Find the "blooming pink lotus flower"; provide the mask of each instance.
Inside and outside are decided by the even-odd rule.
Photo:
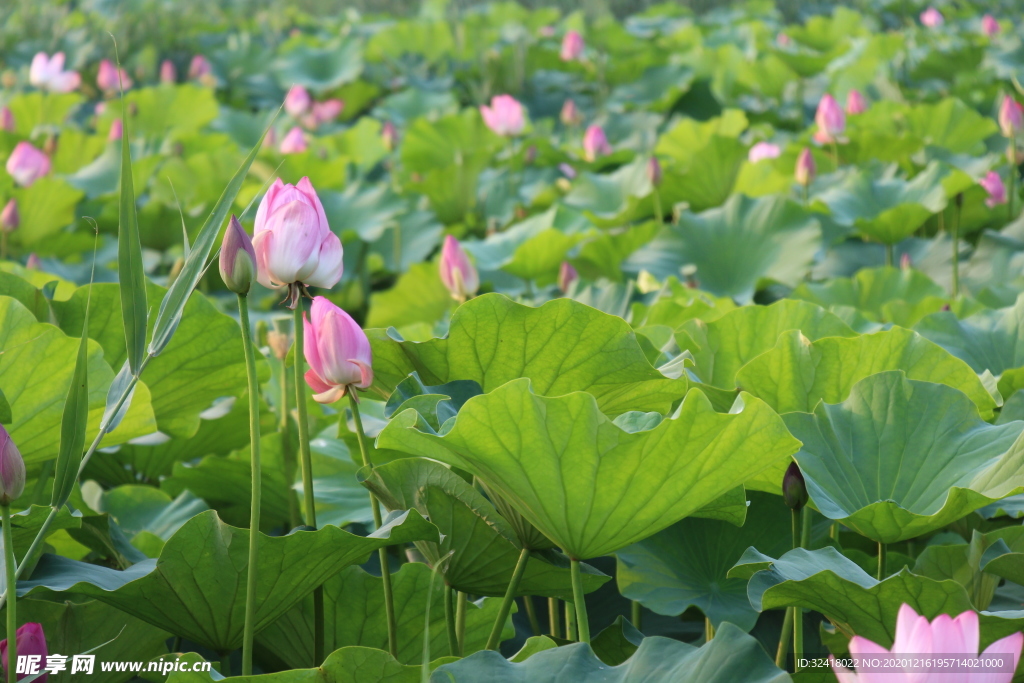
[[[295,126],[288,132],[282,140],[279,149],[282,154],[293,154],[305,152],[308,148],[308,142],[304,132],[301,127]]]
[[[0,424],[0,505],[9,505],[13,501],[20,497],[24,489],[26,477],[26,467],[19,450],[4,427]]]
[[[560,57],[563,61],[574,61],[580,58],[584,50],[584,41],[582,35],[578,32],[574,30],[570,30],[565,35],[561,46]]]
[[[572,285],[580,278],[578,272],[568,261],[562,261],[557,280],[559,288],[562,292],[567,293]]]
[[[305,380],[315,393],[313,399],[320,403],[332,403],[345,396],[351,387],[362,389],[368,388],[373,382],[372,358],[371,346],[364,332],[354,320],[343,310],[324,297],[318,296],[313,299],[309,321],[303,313],[304,336],[303,351],[310,369],[305,373]]]
[[[210,62],[202,55],[197,54],[192,59],[190,63],[188,76],[190,80],[197,80],[212,75],[212,68]]]
[[[795,180],[800,184],[806,187],[813,181],[816,176],[816,164],[809,148],[804,148],[799,155],[797,161],[794,172]]]
[[[312,103],[312,99],[308,92],[304,87],[297,85],[293,85],[287,93],[284,102],[285,111],[292,117],[297,119],[308,110]]]
[[[17,200],[13,198],[9,200],[0,213],[0,230],[7,232],[13,232],[20,226],[20,214],[18,208]]]
[[[560,120],[564,125],[569,126],[578,125],[582,120],[582,114],[572,98],[567,98],[564,103],[560,113]]]
[[[14,132],[16,125],[15,119],[13,113],[8,107],[5,106],[0,109],[0,130],[8,132]]]
[[[15,638],[16,652],[19,657],[23,656],[38,657],[39,670],[42,671],[46,663],[48,652],[44,631],[41,623],[29,622],[17,629]],[[5,676],[9,681],[8,670],[8,640],[4,639],[0,644],[0,655],[2,659]],[[39,683],[47,683],[49,674],[44,673],[34,680]],[[20,680],[29,677],[29,673],[18,673],[15,680]]]
[[[233,214],[225,231],[219,256],[219,269],[222,280],[230,291],[243,296],[247,295],[255,278],[257,269],[256,263],[257,259],[251,239]]]
[[[940,11],[933,7],[929,7],[925,11],[921,13],[920,18],[922,25],[928,28],[935,28],[942,25],[944,22],[944,18]]]
[[[449,234],[445,239],[442,249],[439,265],[439,271],[442,282],[456,300],[462,302],[474,295],[479,288],[479,278],[476,268],[471,262],[458,240]]]
[[[763,141],[755,144],[748,152],[748,161],[751,163],[756,163],[763,160],[778,158],[781,153],[781,148],[777,145]]]
[[[1000,34],[1001,28],[998,21],[990,14],[986,14],[982,19],[981,25],[984,33],[990,37]]]
[[[985,202],[989,209],[1007,202],[1007,195],[1005,186],[1001,178],[998,173],[994,171],[990,171],[986,176],[979,181],[979,184],[989,195]]]
[[[50,57],[43,52],[38,52],[31,61],[29,77],[30,83],[36,87],[58,93],[71,92],[78,88],[81,83],[81,77],[77,72],[64,70],[65,56],[63,52],[59,52]]]
[[[854,636],[849,643],[850,654],[856,658],[879,657],[892,653],[912,659],[916,656],[949,655],[979,659],[980,632],[978,614],[973,611],[967,611],[954,618],[944,614],[938,616],[931,622],[904,603],[897,614],[896,633],[892,649],[888,650],[877,644],[860,636]],[[917,672],[865,672],[855,673],[837,663],[834,657],[830,655],[831,665],[840,683],[870,683],[884,681],[888,683],[940,683],[953,680],[982,683],[1010,683],[1014,675],[1014,671],[996,672],[977,666],[965,668],[970,673],[961,673],[959,677],[951,677],[947,671],[933,674]],[[998,655],[1010,655],[1017,662],[1024,640],[1024,634],[1018,632],[994,642],[980,654],[981,659]]]
[[[1024,107],[1009,95],[1005,95],[1002,101],[998,114],[998,120],[1002,133],[1006,137],[1011,138],[1024,127]]]
[[[170,60],[163,60],[160,67],[159,77],[161,82],[167,84],[174,84],[177,80],[177,70],[174,63]]]
[[[113,141],[120,140],[123,135],[123,120],[119,118],[112,122],[111,127],[108,133],[108,141]]]
[[[583,139],[583,143],[584,156],[587,161],[593,162],[600,156],[608,154],[612,151],[603,129],[597,125],[591,125],[586,129]]]
[[[38,179],[47,175],[51,169],[51,163],[47,155],[25,140],[16,145],[6,163],[6,170],[20,186],[29,187]]]
[[[865,99],[859,91],[854,89],[848,93],[846,103],[846,113],[850,115],[854,115],[862,113],[867,110],[867,105]]]
[[[820,101],[816,112],[815,121],[818,127],[816,139],[827,143],[836,142],[845,129],[845,115],[842,109],[831,94],[825,94]]]
[[[259,206],[255,220],[253,243],[258,265],[257,280],[265,286],[273,288],[301,283],[330,289],[340,280],[343,272],[343,249],[338,236],[331,232],[323,207],[309,179],[304,176],[297,185],[284,184],[278,177],[267,192]],[[293,304],[298,300],[298,288],[292,288]]]
[[[490,106],[482,105],[480,111],[486,125],[496,134],[504,136],[514,136],[522,133],[525,127],[525,119],[522,104],[510,95],[498,95],[492,98]]]
[[[133,83],[127,72],[122,69],[118,69],[112,61],[108,59],[102,59],[99,65],[96,82],[100,90],[109,93],[118,91],[122,86],[126,89],[130,88]]]

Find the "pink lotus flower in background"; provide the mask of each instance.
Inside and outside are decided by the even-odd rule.
[[[794,177],[797,182],[802,185],[807,186],[812,182],[816,176],[816,165],[810,148],[804,148],[799,155],[796,164],[794,172]]]
[[[381,136],[382,142],[386,150],[389,152],[393,151],[397,147],[398,141],[398,131],[396,126],[390,121],[385,121],[381,130]]]
[[[177,70],[174,64],[171,60],[163,60],[160,67],[159,78],[162,83],[173,84],[177,82]]]
[[[504,136],[514,136],[520,134],[525,129],[525,119],[522,104],[510,95],[498,95],[492,98],[490,106],[482,105],[480,111],[486,125],[496,134]]]
[[[188,75],[190,80],[198,80],[208,76],[212,75],[212,68],[210,62],[202,55],[197,54],[192,59],[190,63]]]
[[[123,120],[119,118],[112,122],[108,135],[108,141],[113,141],[120,140],[123,135]]]
[[[845,109],[847,114],[852,115],[860,114],[867,110],[867,104],[863,96],[859,91],[854,89],[847,94],[846,107]]]
[[[363,330],[346,312],[322,296],[313,298],[309,321],[303,312],[304,337],[303,350],[310,369],[305,373],[305,380],[315,393],[313,399],[320,403],[332,403],[345,396],[350,387],[362,389],[368,388],[373,383],[372,354],[370,344]]]
[[[63,52],[59,52],[50,57],[43,52],[39,52],[34,57],[30,65],[29,80],[33,86],[53,92],[60,93],[70,92],[78,88],[81,83],[81,77],[77,72],[64,70],[65,56]]]
[[[576,170],[572,166],[567,163],[563,162],[558,167],[559,171],[569,180],[575,179],[577,175]]]
[[[257,259],[251,239],[233,214],[225,231],[219,256],[219,271],[223,282],[230,291],[243,296],[247,295],[256,276],[257,268],[256,264]]]
[[[28,656],[39,657],[38,661],[40,665],[39,670],[43,671],[47,660],[48,652],[44,631],[41,623],[31,622],[23,625],[17,629],[15,639],[17,656]],[[8,640],[4,639],[0,644],[0,655],[2,659],[5,676],[10,681],[8,673]],[[36,683],[47,683],[49,674],[45,673],[35,679]],[[29,673],[16,673],[16,681],[29,677]]]
[[[584,156],[587,161],[593,162],[600,156],[611,153],[612,149],[603,130],[603,128],[597,125],[591,125],[586,129],[583,139],[583,143]]]
[[[19,498],[23,492],[26,478],[26,467],[19,450],[4,427],[0,424],[0,505],[9,505],[13,501]]]
[[[108,59],[102,59],[99,65],[96,82],[100,90],[109,93],[116,92],[122,87],[126,89],[130,88],[133,83],[131,79],[123,69],[118,69],[112,61]]]
[[[929,7],[925,11],[921,13],[920,18],[922,25],[928,28],[936,28],[944,23],[944,18],[940,11],[933,7]]]
[[[560,57],[563,61],[574,61],[580,58],[584,50],[584,41],[582,35],[578,32],[574,30],[570,30],[565,35],[561,46]]]
[[[748,161],[751,163],[756,163],[763,160],[778,158],[781,153],[781,148],[777,145],[763,141],[755,144],[748,152]]]
[[[312,98],[304,87],[297,85],[293,85],[287,93],[284,102],[284,109],[291,117],[297,119],[308,110],[312,102]]]
[[[1012,97],[1009,95],[1005,95],[1001,103],[998,115],[998,121],[1003,135],[1008,138],[1011,138],[1024,127],[1024,107]]]
[[[792,40],[787,34],[783,33],[779,33],[776,39],[776,43],[781,47],[788,47],[792,44]]]
[[[41,270],[42,265],[40,259],[37,254],[33,252],[27,257],[25,267],[30,270]]]
[[[562,261],[557,280],[559,289],[564,293],[568,293],[570,288],[579,278],[578,272],[568,261]]]
[[[911,257],[909,253],[903,253],[900,258],[900,268],[903,270],[908,270],[912,268],[912,261]]]
[[[279,149],[282,154],[293,154],[305,152],[308,148],[308,142],[302,128],[295,126],[288,132],[282,140]]]
[[[1005,186],[1001,178],[998,173],[994,171],[990,171],[985,177],[979,180],[979,184],[989,195],[985,202],[989,209],[1007,202],[1007,195]]]
[[[850,654],[855,658],[882,657],[891,653],[912,659],[916,656],[947,655],[978,659],[980,636],[978,613],[969,610],[954,618],[944,614],[931,621],[920,615],[908,604],[902,604],[897,616],[895,639],[891,651],[861,636],[854,636],[849,643]],[[967,666],[958,677],[951,677],[952,670],[934,673],[908,672],[893,672],[879,673],[874,671],[855,673],[838,664],[830,654],[831,665],[840,683],[944,683],[955,680],[982,683],[1010,683],[1014,675],[1013,671],[997,672],[978,666]],[[1018,632],[994,642],[980,654],[981,659],[997,655],[1011,655],[1016,664],[1024,641],[1024,634]]]
[[[343,110],[344,104],[342,100],[336,98],[327,100],[323,102],[313,102],[308,123],[313,123],[310,127],[314,128],[325,123],[329,123],[337,118]]]
[[[647,164],[646,171],[648,179],[655,188],[660,187],[663,177],[663,173],[661,165],[657,157],[651,156]]]
[[[982,19],[981,25],[984,33],[990,37],[1000,34],[1001,28],[998,21],[990,14],[986,14]]]
[[[0,213],[0,230],[10,233],[16,230],[20,224],[20,214],[18,208],[17,199],[11,198]]]
[[[304,176],[297,185],[284,184],[278,177],[266,193],[259,206],[255,220],[253,244],[257,258],[258,271],[257,278],[263,286],[274,288],[300,283],[330,289],[340,280],[343,272],[343,249],[338,236],[331,232],[323,207],[309,179]],[[298,300],[298,288],[293,288],[293,306]]]
[[[95,116],[102,116],[106,112],[107,108],[107,103],[102,101],[96,104],[94,110]]]
[[[549,38],[554,36],[556,32],[555,27],[551,25],[543,25],[538,30],[538,34],[542,37]]]
[[[566,99],[560,112],[560,120],[563,125],[570,126],[578,125],[582,120],[583,116],[576,104],[571,98]]]
[[[275,128],[269,128],[266,132],[262,145],[262,149],[271,149],[277,147],[278,143],[278,134]]]
[[[825,94],[820,101],[815,116],[815,121],[818,127],[815,137],[819,142],[830,143],[838,141],[839,137],[845,130],[845,115],[842,109],[831,94]]]
[[[5,106],[0,109],[0,130],[8,132],[14,132],[16,125],[15,119],[13,113],[8,107]]]
[[[473,296],[479,288],[479,278],[477,270],[468,257],[458,240],[449,234],[444,242],[439,263],[439,271],[442,282],[456,300],[462,302]]]
[[[6,163],[6,170],[18,184],[24,187],[29,187],[38,179],[47,175],[51,169],[51,163],[47,155],[25,140],[16,145]]]

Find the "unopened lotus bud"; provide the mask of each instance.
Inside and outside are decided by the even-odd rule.
[[[998,120],[1002,133],[1006,137],[1011,138],[1024,127],[1024,107],[1012,97],[1009,95],[1005,95],[1002,101],[998,114]]]
[[[8,506],[22,495],[25,486],[26,476],[26,470],[23,458],[6,429],[0,424],[0,505]]]
[[[0,109],[0,130],[8,132],[14,132],[16,126],[14,116],[12,112],[8,107],[5,106]]]
[[[808,501],[808,495],[804,478],[800,469],[796,462],[792,462],[789,466],[784,475],[782,485],[782,489],[783,497],[787,506],[793,510],[800,511]]]
[[[910,255],[907,253],[902,253],[900,260],[900,268],[904,270],[908,270],[912,268],[912,261]]]
[[[20,226],[20,216],[18,208],[17,200],[12,198],[7,203],[0,214],[0,228],[4,232],[13,232]]]
[[[391,152],[396,149],[398,142],[398,134],[397,127],[390,121],[386,121],[383,125],[381,131],[381,139],[386,151]]]
[[[257,265],[256,256],[252,241],[236,217],[232,216],[224,236],[220,253],[219,264],[220,274],[222,279],[229,290],[243,296],[248,293],[256,276]]]
[[[175,64],[170,60],[165,60],[161,63],[160,70],[160,82],[167,84],[174,84],[177,80],[177,70]]]
[[[812,154],[809,148],[804,148],[798,157],[794,173],[795,180],[800,184],[806,187],[813,181],[816,175],[816,165]]]
[[[657,188],[661,185],[663,177],[662,168],[657,158],[657,157],[652,156],[648,161],[646,169],[647,176],[652,185]]]
[[[575,282],[579,279],[579,275],[576,269],[567,261],[563,261],[560,267],[558,278],[558,285],[562,292],[567,293]]]
[[[583,115],[576,104],[573,99],[570,98],[565,100],[560,113],[560,121],[567,126],[574,126],[579,124],[583,120]]]
[[[30,253],[26,261],[25,267],[29,270],[41,270],[41,261],[36,253],[32,252],[34,253]]]
[[[479,279],[477,271],[457,239],[449,235],[445,238],[439,264],[439,271],[442,282],[456,300],[462,302],[476,294],[479,287]]]

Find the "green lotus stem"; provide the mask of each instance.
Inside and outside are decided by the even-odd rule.
[[[560,614],[559,614],[561,607],[557,598],[551,597],[548,600],[549,626],[549,634],[556,638],[560,637],[561,628],[560,627]]]
[[[461,656],[461,652],[459,648],[456,623],[453,602],[453,591],[451,585],[446,582],[444,588],[444,610],[449,650],[449,655],[457,657]]]
[[[809,547],[811,525],[810,508],[804,505],[801,511],[793,511],[793,536],[794,547]],[[793,607],[793,639],[794,671],[800,670],[799,659],[804,651],[803,611],[801,607]]]
[[[1008,194],[1008,221],[1012,222],[1014,218],[1014,201],[1017,190],[1017,179],[1018,171],[1015,144],[1015,139],[1011,137],[1010,143],[1011,149],[1012,161],[1010,165],[1010,191]]]
[[[888,267],[893,267],[894,263],[894,245],[888,242],[885,246],[885,265]]]
[[[838,171],[839,167],[839,163],[838,148],[837,144],[834,139],[831,143],[832,154],[834,167],[834,171]]]
[[[775,660],[776,666],[785,671],[786,660],[788,656],[789,645],[793,628],[795,607],[788,607],[786,609]]]
[[[580,561],[577,559],[571,559],[571,571],[572,583],[578,630],[580,642],[590,643],[590,632],[580,569]]]
[[[886,576],[886,571],[887,549],[886,544],[882,542],[878,542],[878,557],[876,579],[882,581]]]
[[[457,639],[460,652],[465,652],[465,636],[466,616],[468,597],[467,593],[461,591],[457,591],[456,604],[456,623]]]
[[[249,398],[249,416],[251,463],[251,508],[249,530],[249,548],[246,584],[246,604],[243,637],[242,660],[242,676],[252,675],[252,665],[256,599],[256,591],[261,503],[261,483],[259,393],[254,351],[246,296],[238,294],[238,303],[241,330],[246,364]]]
[[[655,216],[659,225],[664,225],[664,218],[663,209],[661,201],[660,192],[658,188],[654,188],[653,193],[653,200]]]
[[[642,605],[637,601],[635,600],[631,602],[631,620],[633,624],[638,630],[642,630]]]
[[[954,299],[959,297],[959,262],[958,235],[961,211],[961,204],[958,200],[955,205],[954,218],[950,231],[952,246],[952,291]]]
[[[8,236],[6,231],[0,230],[0,260],[6,260],[7,254],[7,246]]]
[[[566,601],[565,606],[566,636],[566,640],[573,641],[577,641],[577,621],[575,608],[572,602]]]
[[[530,554],[529,548],[523,548],[520,554],[497,616],[491,630],[486,646],[487,650],[496,650],[499,644],[502,630],[509,613],[521,580],[528,562]]]
[[[532,596],[528,595],[522,597],[524,607],[533,635],[536,636],[542,635],[542,631],[540,625],[537,615],[536,610]]]
[[[289,414],[289,394],[287,384],[287,374],[282,360],[281,386],[279,426],[282,442],[282,456],[284,464],[286,477],[286,498],[288,502],[289,513],[288,528],[295,528],[301,524],[301,518],[296,497],[292,488],[295,472],[295,455],[292,450],[291,441],[291,422]]]
[[[16,581],[16,564],[11,527],[10,510],[9,505],[2,505],[0,511],[2,517],[5,565],[6,575],[6,594],[14,596],[7,606],[6,624],[8,648],[8,666],[9,678],[16,678],[17,648]]]
[[[220,658],[219,667],[219,672],[225,677],[231,677],[230,651],[218,652]]]
[[[397,623],[395,615],[393,591],[386,547],[381,547],[378,552],[383,583],[388,635],[389,651],[396,660],[398,656],[397,641]],[[372,467],[357,399],[354,392],[354,388],[349,387],[347,392],[349,397],[359,445],[361,458],[363,467]],[[376,528],[382,527],[382,517],[379,503],[375,495],[371,491],[369,495],[371,508]]]

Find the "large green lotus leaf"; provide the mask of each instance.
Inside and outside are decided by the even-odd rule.
[[[244,617],[249,531],[225,525],[212,510],[193,517],[170,538],[157,559],[142,561],[122,571],[67,559],[56,555],[43,555],[30,581],[19,581],[18,597],[38,591],[68,591],[99,599],[160,628],[222,653],[241,646]],[[363,562],[371,552],[379,548],[438,536],[435,528],[414,511],[393,516],[377,531],[367,537],[356,536],[331,525],[317,531],[298,531],[283,537],[260,536],[259,569],[257,573],[255,629],[259,631],[290,609],[317,586],[347,566]]]
[[[49,506],[32,505],[26,509],[12,515],[12,538],[16,559],[21,560],[43,525],[52,510]],[[68,507],[64,505],[50,524],[46,536],[61,530],[79,528],[82,524],[82,516],[79,512],[72,513]],[[4,561],[0,558],[0,567]],[[0,540],[0,547],[2,547],[2,540]]]
[[[694,70],[687,66],[676,64],[649,67],[637,80],[616,87],[612,92],[607,103],[610,110],[617,111],[636,109],[643,109],[648,111],[663,112],[669,109],[690,87],[694,79]]]
[[[326,651],[333,651],[343,647],[359,646],[388,650],[388,639],[382,579],[354,565],[345,569],[324,583]],[[398,639],[398,660],[406,665],[422,663],[427,595],[431,594],[430,617],[430,652],[433,657],[449,653],[444,606],[444,585],[439,576],[432,584],[432,571],[426,564],[410,562],[391,574]],[[303,601],[257,635],[257,646],[291,669],[312,667],[313,658],[313,600],[308,595]],[[464,647],[465,655],[483,649],[500,608],[500,599],[489,598],[478,602],[467,601]],[[504,640],[516,635],[510,619],[501,632]]]
[[[580,212],[559,205],[491,235],[479,242],[468,242],[463,245],[473,256],[478,269],[488,271],[501,269],[513,275],[528,280],[540,279],[538,284],[550,284],[555,281],[560,265],[574,246],[587,237],[595,233],[593,226]]]
[[[437,527],[442,536],[441,542],[419,541],[417,546],[432,566],[438,567],[446,582],[455,589],[469,594],[501,597],[505,594],[520,554],[521,547],[513,528],[484,496],[452,470],[439,463],[421,458],[404,458],[375,468],[367,474],[364,483],[389,510],[416,509]],[[529,561],[520,583],[517,595],[535,595],[572,599],[572,589],[568,563],[556,566],[537,556]],[[610,578],[592,570],[584,574],[584,590],[591,593]],[[451,553],[450,560],[441,561]]]
[[[1014,526],[984,534],[983,541],[985,552],[980,558],[980,568],[985,574],[1003,578],[1019,585],[1024,585],[1024,529],[1020,526]],[[976,539],[972,538],[972,547]],[[976,532],[975,536],[982,536]]]
[[[973,402],[963,393],[945,385],[908,379],[902,371],[876,373],[854,384],[846,400],[838,404],[819,403],[812,414],[792,413],[783,416],[792,434],[804,444],[795,457],[805,477],[810,498],[821,513],[878,542],[890,543],[925,535],[1001,498],[1024,491],[1024,421],[992,426],[981,419]]]
[[[370,311],[366,326],[386,328],[392,326],[400,328],[417,323],[432,325],[443,317],[445,313],[455,305],[450,294],[439,278],[437,263],[427,262],[410,265],[408,271],[402,274],[392,288],[370,294]],[[375,377],[378,370],[375,356]],[[399,377],[392,381],[400,381]]]
[[[1011,526],[983,534],[974,529],[970,543],[928,545],[917,558],[913,568],[914,573],[938,580],[951,579],[964,586],[977,609],[988,609],[1001,577],[1013,580],[1013,576],[1024,579],[1020,568],[1024,559],[1024,526]]]
[[[885,267],[859,270],[852,278],[837,278],[821,283],[802,283],[792,292],[791,297],[812,302],[827,308],[851,307],[872,320],[880,322],[895,322],[906,325],[905,321],[896,321],[901,307],[925,303],[930,299],[945,301],[947,292],[919,270]],[[942,307],[941,301],[936,308]]]
[[[238,323],[216,309],[208,299],[198,292],[192,295],[171,341],[160,355],[150,361],[142,376],[152,395],[153,408],[159,430],[169,435],[187,438],[195,434],[200,424],[200,414],[218,398],[243,394],[246,388],[245,363]],[[106,358],[117,368],[127,358],[117,283],[93,285],[89,335],[102,345]],[[59,326],[70,335],[81,329],[88,288],[79,288],[67,302],[53,302]],[[167,290],[151,283],[146,287],[150,308],[156,308]],[[258,373],[264,377],[268,372],[262,357],[258,355]],[[150,316],[150,334],[154,322]]]
[[[165,653],[168,633],[100,601],[77,602],[22,599],[17,602],[17,619],[21,624],[33,622],[41,624],[45,634],[48,651],[52,654],[58,653],[69,656],[89,651],[98,646],[104,645],[96,654],[98,661],[144,661]],[[125,683],[136,675],[130,671],[104,671],[96,665],[87,680],[103,683]],[[71,675],[69,666],[58,674],[50,673],[47,679],[55,683],[71,683],[82,678],[80,674]],[[0,638],[7,638],[7,633],[4,627],[0,632]]]
[[[162,86],[136,89],[125,94],[124,98],[129,106],[134,106],[137,113],[131,120],[132,134],[161,140],[169,134],[179,135],[198,131],[216,118],[218,113],[218,103],[213,89],[193,84],[183,84],[173,87]],[[121,114],[119,108],[108,107],[107,117],[116,118]]]
[[[719,116],[703,122],[692,118],[680,118],[676,124],[659,138],[655,151],[660,156],[666,156],[684,164],[688,163],[701,148],[707,145],[714,136],[737,138],[748,126],[747,117],[740,109],[727,109]]]
[[[700,648],[678,641],[660,637],[645,638],[632,656],[619,666],[609,666],[596,656],[587,644],[580,643],[540,651],[521,662],[513,662],[492,651],[484,651],[459,661],[443,665],[436,669],[430,679],[432,683],[475,683],[481,681],[500,681],[504,683],[555,683],[563,681],[585,681],[589,683],[657,683],[668,681],[675,683],[785,683],[791,680],[789,674],[777,668],[758,641],[733,625],[726,623],[717,631],[713,640]]]
[[[673,402],[685,393],[686,381],[666,378],[648,362],[631,328],[621,319],[568,299],[553,300],[536,309],[518,304],[500,294],[486,294],[461,305],[453,316],[447,337],[421,342],[396,341],[383,330],[369,330],[374,359],[375,385],[388,394],[414,370],[427,385],[438,385],[461,379],[477,381],[486,393],[520,376],[529,378],[538,393],[555,396],[575,391],[587,391],[595,396],[603,411],[613,415],[630,410],[667,412]]]
[[[739,578],[749,578],[748,595],[752,606],[759,611],[790,606],[800,606],[820,612],[848,638],[858,635],[886,647],[891,647],[894,640],[897,613],[903,604],[908,604],[930,620],[941,614],[957,615],[974,608],[963,586],[952,580],[939,581],[914,574],[906,568],[880,582],[831,546],[817,550],[794,549],[775,559],[750,548],[729,575]],[[1024,624],[1024,611],[1007,612],[981,612],[980,617],[982,647],[1021,629]]]
[[[997,403],[977,375],[967,364],[915,332],[896,327],[889,330],[850,338],[828,337],[811,343],[797,330],[783,333],[774,348],[750,361],[737,372],[736,384],[765,401],[780,413],[812,411],[819,401],[838,403],[845,400],[856,382],[872,374],[901,369],[910,379],[943,384],[955,388],[968,396],[986,419],[992,415]]]
[[[732,193],[742,168],[747,159],[748,153],[746,145],[731,136],[713,135],[705,145],[689,155],[687,159],[665,168],[660,189],[663,209],[680,202],[686,202],[693,211],[701,211],[722,205]]]
[[[780,334],[789,330],[798,330],[811,341],[826,337],[853,337],[857,334],[838,317],[816,305],[794,300],[781,300],[769,306],[745,306],[736,309],[711,322],[696,318],[685,322],[675,336],[680,349],[692,353],[695,363],[694,370],[702,382],[723,389],[734,389],[736,372],[749,361],[774,347]]]
[[[413,86],[405,88],[396,93],[386,96],[374,109],[373,114],[381,120],[391,121],[400,126],[406,125],[421,117],[430,120],[435,120],[443,116],[456,113],[458,109],[458,102],[450,90],[435,91]]]
[[[677,616],[692,606],[698,607],[717,628],[725,620],[747,631],[754,627],[758,614],[749,604],[745,581],[727,577],[728,571],[740,558],[748,547],[755,544],[768,553],[782,554],[792,547],[791,512],[777,495],[750,491],[751,503],[745,524],[739,529],[723,521],[692,518],[685,519],[638,543],[618,551],[616,577],[618,588],[622,595],[659,614]]]
[[[646,158],[638,158],[631,163],[622,166],[609,174],[583,172],[573,183],[572,189],[563,199],[564,203],[583,212],[595,224],[602,227],[616,227],[651,216],[654,211],[651,196],[653,187],[648,176]]]
[[[999,130],[994,118],[984,116],[957,98],[947,98],[935,103],[921,103],[910,108],[906,114],[907,132],[921,139],[925,144],[944,148],[955,154],[981,153],[985,151],[984,140]]]
[[[601,413],[593,396],[579,392],[555,398],[534,395],[526,378],[469,400],[441,434],[434,433],[415,411],[406,411],[394,418],[378,437],[378,445],[447,462],[477,475],[570,557],[585,559],[604,555],[638,541],[691,514],[740,485],[778,486],[786,462],[798,446],[780,419],[765,403],[742,393],[733,414],[717,413],[700,390],[690,390],[675,416],[646,431],[626,432]]]
[[[843,182],[814,197],[814,204],[826,206],[833,219],[841,225],[854,227],[865,237],[889,244],[893,244],[913,234],[929,217],[945,208],[947,200],[942,180],[947,171],[935,162],[910,181],[892,177],[874,178],[868,170],[850,173]]]
[[[0,387],[10,405],[13,419],[7,428],[25,460],[30,463],[54,459],[58,454],[62,416],[76,361],[79,341],[51,324],[37,322],[35,316],[16,299],[0,295],[0,383]],[[88,361],[89,389],[89,417],[86,441],[90,443],[97,433],[106,402],[106,395],[115,374],[105,360],[100,344],[90,343]],[[101,446],[112,446],[155,431],[156,427],[148,387],[141,383],[136,388],[133,402],[120,425],[103,439]],[[81,334],[81,324],[68,334]]]
[[[502,146],[502,139],[487,128],[478,112],[468,109],[458,114],[445,117],[435,122],[419,119],[413,122],[404,134],[401,149],[402,164],[407,171],[424,173],[438,169],[445,169],[451,182],[452,167],[475,165],[470,160],[485,161]]]
[[[56,126],[61,126],[73,108],[84,101],[83,95],[77,92],[63,93],[49,93],[39,91],[14,95],[5,103],[11,110],[14,117],[15,132],[24,136],[30,135],[35,127],[41,124]]]
[[[295,85],[302,85],[320,93],[357,79],[363,68],[362,43],[356,40],[347,40],[334,45],[319,48],[299,43],[285,47],[273,66],[278,84],[285,88]]]
[[[631,323],[635,328],[643,326],[666,326],[673,330],[678,330],[689,320],[696,318],[710,324],[738,306],[728,297],[715,297],[704,292],[682,285],[675,278],[671,278],[663,285],[665,293],[648,306],[636,302],[632,308]]]
[[[10,193],[17,201],[20,214],[20,228],[10,235],[12,243],[42,255],[55,253],[48,243],[54,234],[75,222],[77,205],[85,195],[63,179],[52,177],[45,177],[38,180],[29,187],[15,189]]]

